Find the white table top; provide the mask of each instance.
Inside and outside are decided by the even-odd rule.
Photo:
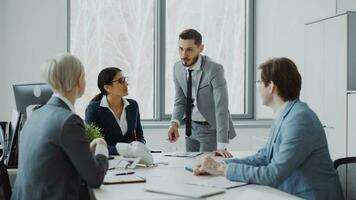
[[[134,169],[136,175],[146,178],[147,182],[145,183],[120,184],[108,185],[102,185],[101,188],[93,190],[95,197],[100,200],[108,199],[107,200],[117,199],[124,200],[146,200],[161,199],[170,200],[187,199],[181,197],[169,195],[154,193],[145,191],[144,188],[147,184],[160,184],[160,185],[176,183],[186,183],[207,178],[211,176],[195,176],[189,171],[185,170],[185,166],[193,166],[197,160],[203,156],[199,156],[196,158],[187,158],[165,157],[164,154],[153,154],[155,162],[168,162],[168,165],[163,165],[159,164],[158,167]],[[248,185],[226,190],[228,191],[224,193],[205,198],[209,200],[238,199],[260,200],[261,199],[266,200],[270,199],[276,200],[299,199],[299,198],[267,186],[250,184]],[[236,157],[244,157],[252,154],[255,152],[231,152]],[[116,161],[110,161],[111,166]]]

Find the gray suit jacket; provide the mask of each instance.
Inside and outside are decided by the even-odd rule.
[[[52,97],[47,104],[34,112],[25,124],[20,136],[19,155],[19,166],[12,199],[78,199],[81,180],[82,178],[89,186],[97,188],[102,184],[104,176],[108,167],[108,162],[106,157],[100,154],[94,157],[90,150],[82,119],[71,111],[63,101],[56,97]]]
[[[328,200],[338,200],[343,199],[339,178],[329,154],[328,146],[324,130],[317,116],[305,103],[295,100],[288,103],[282,114],[271,127],[271,134],[268,143],[255,155],[242,159],[233,159],[226,161],[228,164],[226,174],[227,178],[231,180],[272,186],[305,199]]]
[[[202,63],[201,70],[197,73],[198,81],[197,79],[196,102],[199,111],[212,127],[217,129],[217,142],[224,143],[228,143],[228,140],[234,138],[236,135],[228,108],[228,97],[227,84],[225,79],[223,66],[213,61],[208,57],[202,55]],[[173,70],[175,89],[175,97],[174,108],[172,116],[172,120],[177,118],[182,124],[185,113],[187,90],[187,82],[186,69],[180,60],[174,66],[174,72]]]

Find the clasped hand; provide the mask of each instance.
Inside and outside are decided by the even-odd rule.
[[[107,146],[107,145],[106,141],[102,138],[97,138],[93,140],[90,144],[90,148],[91,152],[95,152],[96,148],[97,145],[100,144]]]
[[[210,156],[207,156],[198,161],[198,162],[195,168],[194,169],[194,175],[220,175],[224,176],[225,174],[226,164],[223,162],[219,162],[215,160]]]

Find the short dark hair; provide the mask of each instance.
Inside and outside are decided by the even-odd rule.
[[[278,89],[278,94],[284,101],[299,99],[302,81],[301,80],[301,76],[299,72],[295,63],[291,60],[282,56],[281,58],[273,58],[268,60],[260,65],[258,69],[261,69],[261,80],[266,87],[271,81],[276,85]]]
[[[202,43],[202,36],[197,30],[193,29],[187,29],[183,31],[182,31],[179,36],[180,39],[186,40],[193,39],[195,44],[198,46],[200,46]]]

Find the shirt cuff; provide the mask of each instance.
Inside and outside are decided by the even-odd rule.
[[[108,157],[108,150],[106,146],[106,145],[101,144],[97,144],[96,146],[95,155],[99,155],[97,154],[104,155],[106,157]]]
[[[172,119],[171,122],[173,122],[177,123],[179,129],[180,124],[179,120],[175,119]]]
[[[217,149],[220,150],[227,150],[228,144],[229,143],[218,143],[217,145]]]

